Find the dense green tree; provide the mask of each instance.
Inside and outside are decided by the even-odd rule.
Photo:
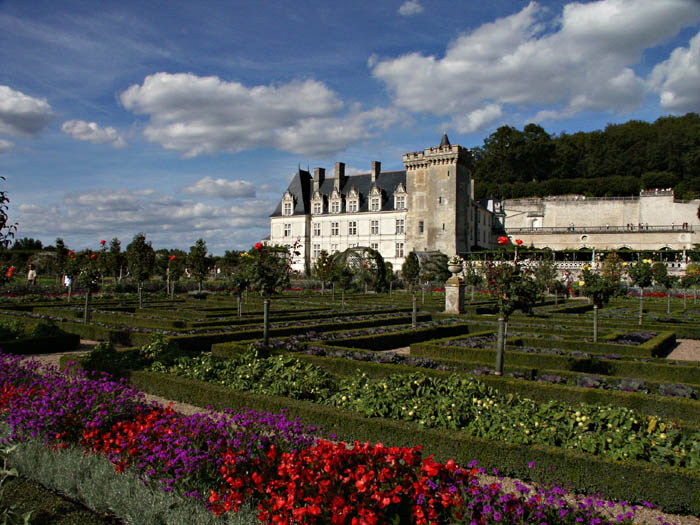
[[[639,319],[638,323],[641,327],[643,320],[643,304],[644,288],[651,286],[653,279],[651,260],[643,259],[634,264],[628,265],[627,272],[633,284],[640,288],[640,294]]]
[[[321,250],[313,265],[312,270],[313,276],[321,282],[322,290],[322,294],[324,293],[326,284],[332,280],[334,269],[333,262],[331,257],[326,250]]]
[[[138,284],[139,304],[139,308],[143,308],[143,285],[144,281],[148,280],[153,270],[155,262],[155,253],[150,242],[146,242],[146,236],[142,233],[137,233],[134,237],[131,243],[127,246],[125,255],[129,271],[132,278],[136,280]]]
[[[42,241],[31,238],[25,237],[20,239],[16,239],[13,243],[11,249],[16,250],[38,251],[43,249]]]
[[[187,258],[187,264],[192,275],[198,283],[198,290],[202,291],[202,283],[208,274],[210,266],[210,262],[207,256],[207,249],[206,242],[201,238],[196,241],[195,246],[191,246]]]

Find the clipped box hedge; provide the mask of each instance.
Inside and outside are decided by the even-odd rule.
[[[460,324],[434,326],[423,328],[412,328],[395,332],[354,337],[336,339],[331,343],[336,346],[355,349],[375,350],[377,351],[393,349],[408,346],[418,342],[451,336],[467,334],[474,326],[470,323],[458,323]]]
[[[378,442],[393,446],[411,446],[422,445],[425,454],[434,454],[437,460],[445,461],[451,457],[464,466],[474,459],[487,469],[497,468],[500,474],[526,479],[533,475],[527,463],[533,461],[542,468],[537,469],[538,481],[546,483],[572,484],[579,491],[585,493],[603,492],[609,498],[634,502],[651,501],[667,512],[700,514],[700,474],[679,469],[652,465],[637,461],[619,462],[578,452],[539,445],[519,445],[478,439],[457,431],[422,429],[412,423],[376,418],[368,418],[353,412],[304,401],[237,391],[195,380],[136,370],[131,375],[131,383],[140,390],[171,399],[220,410],[244,408],[277,412],[286,409],[291,417],[297,417],[304,423],[322,427],[325,431],[335,433],[339,439]]]
[[[0,349],[7,353],[25,355],[44,353],[57,353],[75,350],[80,344],[80,337],[75,334],[62,334],[62,335],[31,337],[8,341],[0,341]]]

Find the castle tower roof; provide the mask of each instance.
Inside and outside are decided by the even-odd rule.
[[[451,146],[450,142],[446,134],[447,133],[444,133],[440,144],[440,147],[449,146]]]

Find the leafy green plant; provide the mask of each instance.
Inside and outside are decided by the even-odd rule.
[[[26,525],[30,523],[33,510],[20,515],[15,509],[14,505],[0,510],[0,518],[2,521],[2,525]],[[16,445],[0,449],[0,453],[3,457],[2,467],[0,467],[0,501],[4,492],[4,485],[7,480],[18,475],[18,471],[13,468],[8,470],[6,455],[12,452],[18,446]]]

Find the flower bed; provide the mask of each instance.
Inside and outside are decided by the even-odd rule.
[[[104,455],[114,464],[117,472],[130,468],[137,470],[145,481],[157,480],[165,491],[176,490],[207,505],[216,514],[237,510],[244,501],[252,499],[258,503],[259,519],[272,523],[385,523],[389,522],[436,523],[467,523],[490,520],[516,524],[524,521],[606,522],[597,516],[601,502],[591,499],[570,506],[563,498],[563,489],[533,491],[520,485],[517,494],[503,494],[499,484],[479,485],[475,465],[465,470],[450,460],[443,464],[422,457],[420,447],[404,448],[355,443],[353,447],[313,437],[316,430],[285,419],[282,415],[250,413],[182,416],[171,409],[143,402],[141,394],[106,377],[92,378],[81,375],[66,377],[49,368],[38,374],[38,365],[22,363],[16,358],[0,353],[0,420],[11,427],[10,440],[39,439],[54,449],[82,446],[85,450]],[[618,523],[633,518],[633,509],[613,517]]]

